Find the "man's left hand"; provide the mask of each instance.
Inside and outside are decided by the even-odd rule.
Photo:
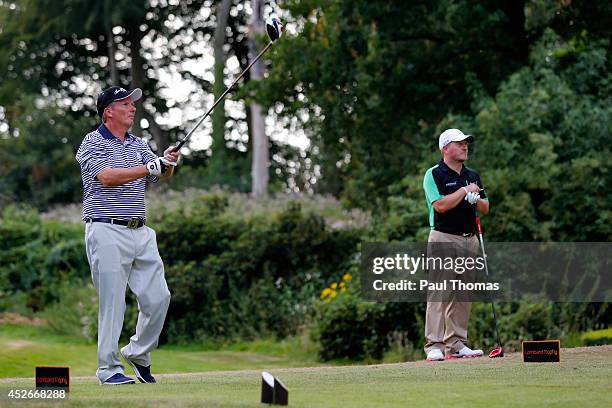
[[[180,157],[180,153],[181,152],[173,150],[176,148],[173,146],[167,148],[164,152],[164,157],[168,162],[177,164]]]

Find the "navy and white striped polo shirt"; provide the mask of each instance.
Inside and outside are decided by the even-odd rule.
[[[145,141],[127,132],[124,142],[115,137],[103,123],[95,131],[86,134],[76,154],[76,160],[80,163],[84,193],[82,218],[116,218],[121,219],[146,218],[145,201],[146,178],[142,178],[117,186],[106,187],[98,180],[97,176],[102,170],[110,168],[129,168],[145,164],[157,158]],[[149,181],[157,182],[158,177],[148,176]]]

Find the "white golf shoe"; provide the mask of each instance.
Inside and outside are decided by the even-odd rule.
[[[481,350],[473,350],[466,346],[465,346],[457,353],[452,354],[446,357],[449,359],[460,358],[469,358],[482,357],[483,355],[483,351]]]
[[[444,360],[444,355],[441,350],[435,348],[430,350],[427,354],[427,361],[440,361]]]

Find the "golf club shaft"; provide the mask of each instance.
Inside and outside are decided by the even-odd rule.
[[[488,269],[488,265],[486,251],[485,253],[483,234],[479,216],[477,216],[476,221],[479,237],[480,244],[482,251],[484,262],[485,268],[485,272],[487,277],[489,276]],[[502,347],[498,326],[496,312],[492,296],[490,296],[490,301],[492,309],[497,340],[498,345]]]
[[[174,149],[174,151],[178,151],[188,140],[194,132],[208,116],[212,111],[225,97],[234,86],[246,73],[261,57],[272,46],[273,42],[271,40],[266,46],[251,62],[233,82],[213,104],[205,114],[199,120],[196,124],[188,133],[179,143]]]
[[[502,346],[502,343],[500,337],[497,320],[496,313],[493,300],[491,298],[491,303],[492,311],[494,319],[495,329],[496,330],[497,342],[499,346]]]

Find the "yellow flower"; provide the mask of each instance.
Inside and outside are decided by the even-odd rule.
[[[346,285],[345,282],[340,282],[339,287],[341,288],[345,288]]]
[[[340,290],[343,292],[346,292],[347,288],[346,290],[346,287],[344,287]]]
[[[330,295],[331,291],[331,289],[330,288],[326,288],[321,292],[320,297],[320,299],[324,299],[326,297]]]
[[[342,279],[346,281],[348,281],[352,279],[352,275],[349,273],[347,273],[343,275]]]
[[[330,295],[331,298],[335,298],[337,296],[337,292],[336,291],[332,291]]]
[[[330,289],[335,289],[333,290],[337,289],[338,286],[336,282],[332,283],[330,287],[332,288]]]

